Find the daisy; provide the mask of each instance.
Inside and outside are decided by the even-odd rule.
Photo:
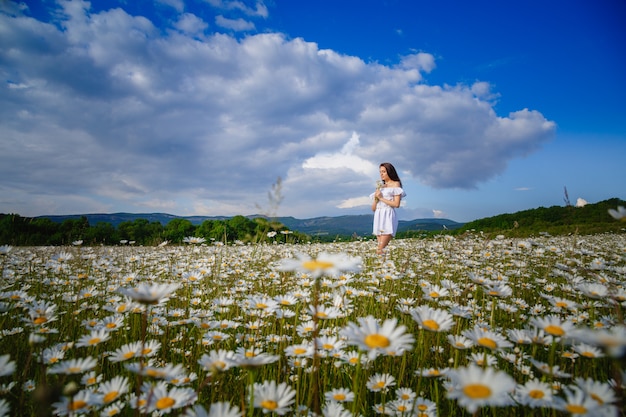
[[[468,368],[459,368],[449,371],[447,376],[451,383],[447,394],[447,398],[456,399],[459,405],[471,413],[475,413],[480,408],[486,406],[505,406],[511,404],[511,400],[510,393],[512,393],[516,386],[515,380],[505,372],[497,371],[490,367],[482,368],[471,364]]]
[[[231,362],[230,362],[234,355],[234,352],[221,349],[219,350],[212,350],[207,354],[203,354],[201,358],[198,361],[198,365],[199,364],[206,370],[212,373],[218,371],[224,371],[228,370],[231,366]]]
[[[324,394],[326,401],[343,402],[350,402],[354,400],[355,394],[351,390],[344,388],[336,388],[329,391]]]
[[[626,209],[622,206],[618,206],[617,209],[608,209],[608,212],[614,219],[622,221],[626,221]]]
[[[124,402],[118,401],[108,405],[103,408],[100,414],[100,416],[108,416],[106,417],[120,415],[125,406]]]
[[[183,416],[186,417],[241,417],[242,414],[238,406],[233,406],[227,402],[217,402],[211,404],[208,414],[201,405],[195,405],[191,408],[187,409]]]
[[[10,356],[9,354],[5,354],[5,355],[0,356],[0,376],[4,376],[11,375],[15,372],[16,368],[16,364],[15,362],[10,360]]]
[[[454,324],[453,316],[448,311],[441,309],[435,309],[428,306],[421,306],[412,310],[411,313],[412,318],[423,328],[430,331],[439,332],[444,332],[449,330]]]
[[[537,328],[542,330],[548,334],[555,337],[562,337],[566,336],[568,332],[571,332],[574,328],[574,324],[570,321],[566,320],[562,320],[559,316],[555,315],[548,315],[543,317],[535,317],[531,319],[530,323]]]
[[[448,334],[447,339],[449,343],[453,348],[462,350],[467,349],[468,349],[474,346],[474,345],[473,341],[462,335],[449,335]]]
[[[142,304],[153,305],[159,304],[168,301],[170,296],[181,286],[177,283],[140,283],[136,288],[126,288],[122,287],[118,288],[118,292],[125,296],[129,297],[135,301]]]
[[[315,306],[310,304],[308,307],[308,312],[312,317],[316,317],[319,319],[334,319],[340,317],[344,315],[339,308],[331,306],[319,305]]]
[[[576,386],[562,388],[565,398],[555,397],[555,408],[575,416],[595,416],[600,415],[600,408],[597,402],[592,398],[586,394],[583,390]]]
[[[316,338],[316,346],[321,350],[329,352],[333,351],[343,350],[346,344],[344,341],[333,335],[327,335]]]
[[[514,393],[514,400],[521,405],[536,408],[549,407],[553,402],[552,388],[550,384],[536,379],[527,381],[525,384],[518,384]]]
[[[124,316],[120,315],[115,315],[106,317],[98,323],[102,328],[108,331],[113,331],[117,330],[123,326],[124,322]]]
[[[406,328],[404,325],[396,326],[397,322],[396,318],[385,320],[382,325],[372,316],[358,318],[359,325],[351,322],[341,330],[341,335],[347,339],[347,344],[357,346],[360,350],[367,351],[370,359],[376,358],[379,353],[387,354],[410,350],[414,341],[413,335],[406,332]]]
[[[92,331],[89,335],[85,335],[79,338],[76,344],[76,347],[85,347],[94,346],[106,341],[110,338],[110,334],[106,329],[101,329]]]
[[[218,331],[210,331],[206,333],[205,333],[203,337],[202,344],[205,346],[211,345],[211,344],[229,339],[230,335],[226,333]]]
[[[35,382],[33,379],[29,379],[22,384],[22,389],[27,392],[31,392],[35,390],[36,386]]]
[[[398,388],[396,391],[396,398],[400,400],[414,400],[417,396],[417,395],[412,389],[408,388]]]
[[[550,366],[549,364],[530,358],[529,360],[533,366],[545,375],[549,375],[556,378],[567,378],[571,377],[571,374],[561,371],[559,365]]]
[[[507,335],[510,341],[517,344],[532,344],[532,339],[528,331],[524,329],[507,329]]]
[[[137,341],[126,344],[117,349],[113,352],[109,354],[108,359],[112,362],[120,362],[131,359],[140,353],[141,349],[141,342]]]
[[[626,352],[626,326],[622,325],[617,325],[607,329],[593,330],[585,328],[577,329],[570,334],[570,337],[576,340],[596,346],[603,347],[613,357],[617,358],[623,356]]]
[[[598,348],[585,343],[581,343],[572,346],[573,350],[580,355],[586,358],[601,358],[605,356],[603,352]]]
[[[512,347],[513,345],[508,341],[501,335],[497,333],[490,330],[486,330],[475,326],[472,330],[468,329],[462,332],[463,335],[472,341],[475,345],[484,347],[488,348],[492,350],[498,350]]]
[[[283,259],[279,265],[278,270],[283,271],[293,271],[310,274],[314,278],[318,278],[323,275],[332,276],[339,276],[344,272],[357,272],[361,269],[362,259],[359,257],[351,257],[344,254],[333,254],[325,252],[321,252],[314,260],[310,256],[303,254],[298,254],[296,259]]]
[[[407,400],[396,399],[387,403],[388,411],[390,415],[401,416],[406,415],[410,415],[410,414],[414,407],[413,401]]]
[[[286,356],[291,357],[307,357],[312,358],[314,353],[314,345],[309,342],[302,342],[304,343],[289,346],[285,348],[284,352]]]
[[[604,382],[596,381],[590,378],[585,379],[581,378],[576,378],[575,381],[576,386],[597,402],[599,406],[615,403],[619,399],[614,389],[608,383]]]
[[[322,417],[351,417],[354,415],[350,411],[345,409],[339,402],[333,402],[331,401],[324,406],[322,410]]]
[[[66,397],[62,397],[60,402],[56,402],[51,405],[54,409],[53,413],[56,416],[74,416],[77,414],[87,414],[90,410],[90,404],[92,395],[90,391],[86,390],[81,390],[70,398]]]
[[[266,353],[262,352],[259,353],[248,351],[244,353],[238,350],[228,361],[231,366],[237,366],[246,369],[251,368],[255,368],[272,363],[278,361],[279,357],[278,355],[270,355]]]
[[[414,414],[409,414],[418,417],[436,417],[437,413],[437,407],[436,403],[423,397],[419,397],[413,400],[413,408]]]
[[[423,298],[427,300],[436,300],[440,298],[449,296],[450,294],[448,289],[435,284],[431,284],[423,288],[424,293]]]
[[[48,371],[49,374],[79,374],[93,369],[97,364],[97,360],[91,357],[84,357],[86,358],[71,359],[63,362],[57,363],[49,368]]]
[[[295,399],[296,391],[284,382],[279,384],[274,381],[267,381],[267,380],[262,383],[254,383],[253,387],[254,395],[254,408],[260,408],[264,414],[271,413],[275,413],[279,415],[283,415],[288,413],[291,411],[290,406],[294,403]]]
[[[11,414],[11,406],[8,401],[3,398],[0,398],[0,417],[4,417],[12,415]],[[0,246],[0,254],[2,254],[1,249],[2,251],[2,246]]]
[[[147,342],[143,343],[141,347],[138,352],[139,355],[145,357],[152,357],[156,355],[159,351],[161,346],[161,343],[156,340],[148,340]]]
[[[497,363],[497,358],[491,354],[474,352],[470,354],[469,360],[477,365],[482,367],[487,366],[495,366]]]
[[[501,283],[497,283],[495,284],[485,285],[484,288],[487,294],[491,296],[496,297],[506,298],[511,296],[513,291],[509,285]]]
[[[85,374],[81,377],[81,384],[85,385],[86,386],[91,386],[100,383],[103,377],[101,374],[97,375],[95,371],[92,371]]]
[[[378,373],[371,376],[368,380],[366,384],[367,388],[373,392],[386,392],[390,387],[395,386],[396,382],[394,377],[389,374],[385,373]]]
[[[444,368],[440,369],[436,368],[429,368],[425,369],[415,370],[415,375],[419,375],[423,377],[429,377],[434,378],[444,376],[449,370],[449,368]]]
[[[128,378],[120,376],[115,376],[114,378],[108,381],[101,383],[96,392],[98,394],[102,404],[108,404],[116,400],[129,391],[129,383]]]
[[[147,401],[146,407],[148,411],[148,414],[155,412],[162,414],[167,414],[173,410],[191,405],[196,401],[197,396],[194,390],[190,388],[185,388],[173,387],[168,390],[166,383],[159,383],[147,394],[144,393],[144,397]]]

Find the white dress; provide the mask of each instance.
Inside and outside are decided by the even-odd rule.
[[[390,235],[395,236],[398,226],[398,221],[395,210],[394,208],[380,201],[378,201],[374,214],[373,229],[373,235]],[[407,195],[401,187],[384,187],[380,189],[385,200],[393,200],[395,195],[399,195],[403,198]],[[369,196],[374,199],[374,193]]]

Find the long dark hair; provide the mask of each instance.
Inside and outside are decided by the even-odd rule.
[[[402,183],[397,172],[395,168],[391,163],[387,162],[384,162],[379,165],[379,167],[385,167],[388,175],[391,180],[399,182],[400,186],[401,187],[402,187]]]

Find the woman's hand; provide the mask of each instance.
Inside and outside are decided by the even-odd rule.
[[[376,199],[381,200],[382,198],[382,193],[380,189],[378,189],[375,193],[375,195],[374,193]]]

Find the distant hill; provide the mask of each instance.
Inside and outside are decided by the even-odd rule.
[[[625,224],[612,218],[608,213],[608,209],[615,209],[619,206],[626,206],[626,201],[617,198],[613,198],[596,203],[586,205],[582,207],[568,206],[561,206],[543,207],[511,213],[502,214],[469,222],[457,229],[454,233],[461,233],[471,230],[494,233],[499,233],[512,236],[526,236],[547,233],[554,235],[577,233],[582,234],[591,234],[611,232],[625,232]]]
[[[362,235],[368,235],[372,233],[373,215],[348,215],[332,217],[321,217],[305,219],[299,219],[292,217],[277,217],[275,220],[281,223],[291,230],[314,236],[328,235],[333,236]],[[231,218],[226,216],[179,216],[163,213],[113,213],[111,214],[87,214],[65,215],[51,215],[41,216],[37,218],[46,218],[58,223],[71,219],[78,219],[85,217],[92,226],[101,222],[110,224],[116,227],[123,222],[144,219],[150,222],[158,222],[165,225],[174,219],[186,219],[196,226],[207,220],[227,220]],[[398,232],[413,231],[437,231],[446,229],[453,230],[464,225],[448,219],[425,218],[406,221],[400,220]],[[248,216],[248,218],[265,217],[258,215]]]

